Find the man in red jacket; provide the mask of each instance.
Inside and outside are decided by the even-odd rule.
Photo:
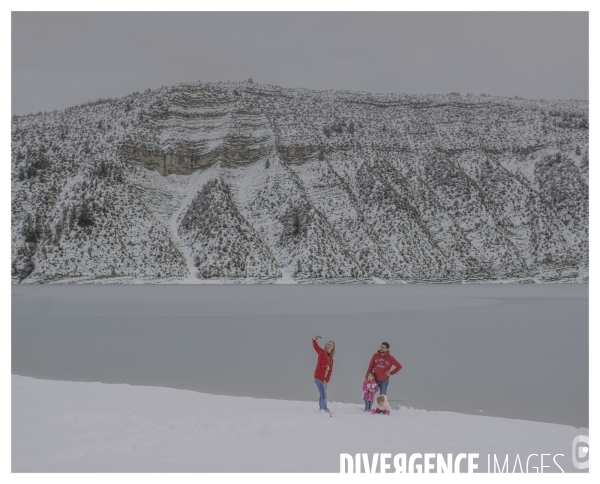
[[[365,378],[367,378],[369,373],[373,372],[376,378],[375,378],[380,390],[380,395],[386,395],[390,376],[396,374],[402,369],[402,365],[389,353],[389,343],[383,342],[380,347],[379,351],[374,354],[370,362]],[[394,369],[390,370],[393,365]]]

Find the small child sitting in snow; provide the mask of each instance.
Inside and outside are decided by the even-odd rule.
[[[390,411],[391,409],[387,400],[386,395],[381,395],[376,398],[375,404],[370,412],[373,414],[381,414],[385,413],[386,415],[390,415]]]
[[[370,372],[363,384],[363,398],[365,405],[364,412],[371,411],[374,398],[377,391],[379,387],[375,379],[375,374]]]

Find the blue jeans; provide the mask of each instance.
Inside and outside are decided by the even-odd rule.
[[[316,378],[314,378],[316,384],[319,391],[319,404],[320,410],[327,410],[327,384],[320,380]]]
[[[380,393],[380,395],[387,395],[387,390],[389,382],[389,380],[380,380],[382,381],[376,380],[377,383],[379,387]]]
[[[364,400],[365,404],[365,409],[366,411],[370,411],[372,410],[372,406],[373,402],[374,401]]]

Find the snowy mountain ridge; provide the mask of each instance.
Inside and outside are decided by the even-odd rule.
[[[445,282],[588,282],[588,103],[583,101],[539,101],[487,96],[434,95],[418,96],[282,88],[252,83],[205,83],[197,82],[91,103],[54,112],[12,117],[12,283],[89,282],[379,282],[402,283]]]

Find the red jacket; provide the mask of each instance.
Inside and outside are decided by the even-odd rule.
[[[402,365],[391,355],[389,351],[382,355],[378,350],[373,356],[370,362],[365,378],[367,377],[370,372],[375,372],[376,380],[380,381],[389,379],[389,377],[384,373],[392,367],[390,366],[395,366],[394,370],[389,372],[391,376],[397,373],[402,369]]]
[[[333,365],[333,359],[325,350],[321,348],[315,340],[313,340],[313,346],[315,350],[318,354],[318,360],[314,375],[314,378],[316,378],[327,383],[330,381]],[[325,379],[325,374],[328,376]]]

